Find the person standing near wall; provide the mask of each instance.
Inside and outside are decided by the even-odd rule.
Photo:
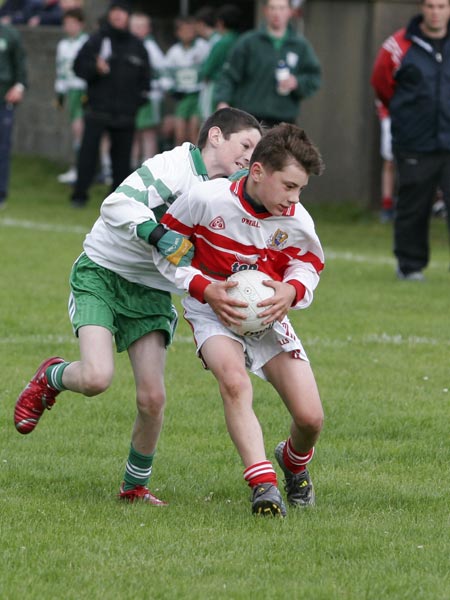
[[[19,32],[10,25],[0,23],[0,209],[6,207],[6,199],[8,195],[13,124],[15,107],[22,101],[27,80],[25,53]]]
[[[135,127],[135,120],[138,109],[146,102],[150,88],[151,71],[147,52],[142,42],[128,31],[130,8],[128,3],[116,1],[110,4],[105,23],[85,43],[78,54],[74,64],[74,71],[77,76],[87,81],[87,101],[84,113],[84,132],[78,157],[77,170],[77,177],[72,196],[72,206],[83,207],[88,199],[88,190],[96,173],[100,142],[103,134],[107,131],[111,144],[110,149],[113,181],[112,191],[131,173],[131,152]]]
[[[396,32],[385,41],[377,56],[372,73],[371,82],[377,96],[390,111],[393,149],[397,169],[397,199],[394,220],[394,253],[398,261],[397,277],[402,280],[420,281],[424,279],[423,271],[429,262],[429,224],[432,206],[438,186],[441,187],[448,211],[450,203],[450,39],[448,28],[450,17],[450,0],[421,0],[421,13],[412,18],[407,27]]]
[[[249,112],[269,127],[283,121],[295,123],[298,117],[302,100],[313,95],[319,89],[321,82],[321,70],[319,61],[311,45],[301,34],[296,33],[290,25],[292,8],[290,0],[264,0],[263,5],[265,23],[260,29],[247,32],[237,41],[230,54],[216,85],[214,99],[217,108],[232,106]]]
[[[214,111],[213,100],[215,85],[217,80],[220,76],[221,71],[232,48],[238,39],[242,16],[240,8],[232,4],[224,4],[216,11],[216,31],[219,36],[216,42],[212,46],[206,59],[202,65],[199,74],[203,87],[200,93],[200,101],[201,117],[204,122]]]
[[[65,12],[63,16],[63,28],[65,35],[57,44],[56,55],[56,71],[55,84],[56,104],[61,110],[66,104],[71,130],[72,144],[75,160],[79,150],[83,132],[83,99],[86,88],[86,82],[74,75],[73,64],[78,53],[88,38],[88,34],[84,32],[85,17],[82,9],[73,9]],[[73,184],[77,177],[76,167],[72,166],[68,171],[59,175],[57,180],[61,183]]]

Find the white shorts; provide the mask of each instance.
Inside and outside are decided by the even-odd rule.
[[[380,124],[381,129],[380,132],[380,151],[381,157],[385,160],[393,161],[392,145],[391,126],[391,121],[390,117],[385,117],[381,119]]]
[[[262,379],[266,379],[263,370],[264,365],[281,352],[291,352],[293,357],[309,362],[307,355],[288,318],[284,318],[282,322],[276,322],[273,327],[257,337],[244,337],[236,334],[220,323],[217,316],[208,304],[203,304],[190,296],[186,296],[182,301],[184,309],[184,316],[193,329],[194,340],[197,348],[197,354],[201,357],[201,347],[208,338],[218,335],[224,335],[241,343],[245,354],[246,368]]]

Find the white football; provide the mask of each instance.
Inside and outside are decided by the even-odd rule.
[[[234,273],[228,277],[228,281],[237,281],[238,285],[227,290],[228,294],[232,297],[242,301],[248,303],[248,308],[238,308],[246,314],[246,319],[242,321],[239,326],[230,326],[231,330],[239,335],[246,336],[255,336],[260,334],[271,327],[273,323],[263,325],[262,322],[266,319],[260,319],[257,315],[265,310],[257,305],[259,302],[268,298],[274,295],[274,289],[263,284],[263,280],[271,280],[272,278],[260,271],[251,269],[247,269]]]

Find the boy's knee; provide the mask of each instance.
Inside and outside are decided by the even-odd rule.
[[[83,372],[82,379],[83,395],[90,397],[98,395],[107,390],[111,384],[113,376],[112,372],[96,370],[97,369],[88,369]]]
[[[138,391],[137,396],[137,408],[139,413],[146,416],[156,418],[164,409],[166,399],[164,391],[148,390],[150,391]]]
[[[298,428],[303,431],[306,431],[310,434],[319,434],[323,428],[324,418],[324,414],[322,410],[311,411],[311,412],[300,415],[295,419],[295,423]]]

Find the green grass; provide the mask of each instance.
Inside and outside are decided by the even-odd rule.
[[[449,437],[448,428],[450,393],[448,304],[450,287],[447,232],[443,221],[432,222],[432,258],[425,283],[396,282],[391,251],[391,227],[378,224],[376,216],[351,206],[313,206],[314,182],[304,199],[314,217],[328,261],[312,307],[290,315],[312,361],[326,413],[326,422],[311,469],[316,486],[317,506],[311,511],[290,512],[284,521],[251,517],[249,492],[242,479],[242,466],[226,431],[219,394],[212,376],[200,368],[186,323],[180,323],[176,341],[168,352],[166,420],[155,464],[152,489],[171,503],[167,509],[120,505],[115,499],[126,459],[135,410],[133,381],[126,355],[117,355],[115,380],[106,394],[89,399],[66,392],[31,436],[18,436],[11,421],[15,399],[43,357],[56,354],[75,360],[77,352],[66,311],[69,268],[80,252],[84,234],[95,221],[105,188],[97,187],[86,210],[70,209],[67,188],[55,182],[62,165],[21,157],[14,160],[11,196],[7,210],[0,214],[0,352],[2,383],[0,390],[0,513],[1,551],[0,598],[5,599],[195,599],[300,598],[307,600],[415,599],[446,600],[450,597]],[[255,409],[262,422],[268,454],[287,433],[288,417],[270,386],[255,378]]]

